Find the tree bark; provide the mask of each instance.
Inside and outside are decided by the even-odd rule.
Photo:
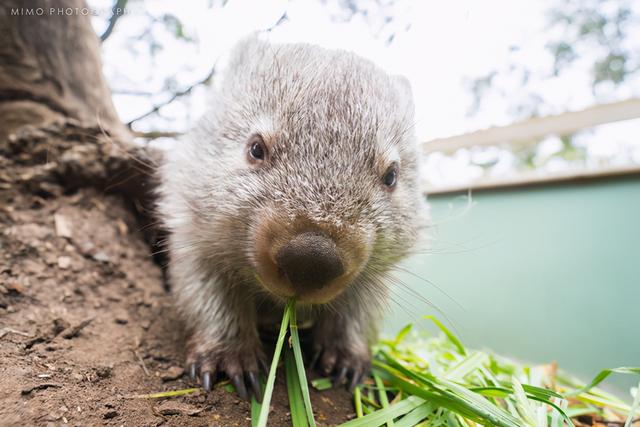
[[[82,126],[99,125],[120,138],[126,138],[127,134],[116,113],[108,87],[103,77],[98,38],[91,25],[89,11],[83,0],[59,0],[55,1],[39,0],[4,0],[0,8],[0,118],[0,137],[9,135],[25,125],[44,126],[72,119]]]

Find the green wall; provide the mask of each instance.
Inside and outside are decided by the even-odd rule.
[[[470,206],[468,197],[459,195],[435,196],[430,198],[434,240],[428,253],[414,256],[404,264],[405,268],[431,282],[424,281],[406,273],[397,274],[398,278],[440,309],[440,313],[399,285],[395,288],[391,314],[384,329],[390,333],[423,314],[435,314],[453,326],[466,345],[478,348],[486,348],[533,363],[556,360],[561,367],[584,379],[590,379],[603,367],[640,366],[640,177],[633,176],[605,181],[586,181],[581,184],[559,184],[506,190],[484,191],[473,194]],[[630,396],[625,390],[640,378],[618,377],[610,383],[624,397]]]

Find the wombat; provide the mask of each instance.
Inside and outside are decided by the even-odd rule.
[[[160,213],[169,232],[170,278],[178,309],[188,328],[187,364],[191,377],[200,379],[203,389],[210,390],[218,375],[228,375],[241,398],[261,397],[257,379],[259,368],[266,366],[258,327],[279,321],[286,300],[295,297],[300,315],[310,323],[308,358],[324,374],[353,389],[368,371],[371,358],[370,347],[387,301],[389,270],[410,251],[422,226],[421,197],[418,188],[418,154],[414,128],[414,108],[409,82],[403,77],[388,75],[374,64],[351,53],[303,44],[270,44],[254,36],[240,42],[233,51],[221,86],[213,95],[210,110],[187,136],[173,148],[161,170]]]

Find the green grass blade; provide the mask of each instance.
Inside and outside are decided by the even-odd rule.
[[[289,401],[292,425],[294,427],[306,427],[309,425],[307,421],[302,393],[296,368],[296,364],[293,352],[290,348],[285,347],[284,351],[285,371],[286,384]]]
[[[362,399],[360,387],[359,386],[354,389],[354,405],[356,413],[357,418],[361,418],[364,416],[363,412]]]
[[[542,399],[550,399],[554,397],[559,399],[563,399],[564,397],[563,395],[552,390],[547,389],[530,385],[522,384],[524,391],[528,394],[533,395]]]
[[[469,387],[469,390],[482,395],[486,397],[505,398],[512,394],[512,390],[507,388],[499,387]]]
[[[522,422],[503,409],[491,403],[481,396],[471,391],[464,387],[452,382],[441,380],[441,384],[452,392],[449,396],[454,397],[467,405],[468,409],[484,418],[494,424],[505,427],[509,427],[522,425]]]
[[[391,421],[395,418],[399,417],[408,413],[425,402],[424,400],[416,396],[409,396],[409,397],[395,404],[383,409],[374,412],[361,418],[357,418],[340,425],[340,427],[374,427],[382,425]]]
[[[391,356],[384,351],[380,351],[380,355],[381,355],[387,360],[388,366],[377,360],[373,360],[373,365],[376,365],[384,369],[388,372],[397,371],[402,374],[406,377],[415,381],[418,383],[427,385],[435,387],[433,383],[436,379],[430,375],[419,373],[411,370],[407,368],[400,363]]]
[[[549,400],[545,400],[537,397],[536,396],[528,395],[527,397],[532,400],[534,400],[545,404],[550,406],[554,408],[567,423],[568,426],[573,427],[574,423],[572,421],[570,416],[559,406],[553,402]],[[593,412],[592,410],[591,413]]]
[[[554,398],[561,398],[563,397],[554,391],[526,385],[522,385],[528,399],[534,400],[551,406],[564,418],[568,425],[573,426],[569,416],[556,404],[549,399]],[[513,390],[506,387],[470,387],[469,390],[487,397],[506,398],[513,394]],[[589,412],[593,412],[592,408]]]
[[[451,383],[444,384],[442,388],[436,387],[429,391],[424,385],[420,386],[403,379],[401,374],[390,366],[374,361],[375,366],[388,370],[390,374],[390,381],[409,394],[417,396],[429,401],[440,407],[448,409],[468,419],[484,425],[494,425],[505,427],[521,426],[522,424],[518,419],[502,409],[493,405],[479,395],[461,386]]]
[[[461,355],[466,355],[466,351],[464,347],[458,338],[436,318],[432,315],[422,317],[425,319],[430,320],[440,329],[456,348]]]
[[[597,406],[598,407],[604,407],[622,412],[629,412],[631,409],[628,404],[622,403],[616,400],[609,400],[588,394],[582,394],[574,398],[581,402]]]
[[[586,393],[606,379],[609,376],[614,373],[629,374],[633,374],[640,375],[640,367],[620,367],[618,368],[606,369],[601,371],[590,383],[583,387],[579,389],[569,393],[564,394],[567,396],[577,396],[581,394]]]
[[[261,403],[257,402],[252,396],[251,403],[251,423],[252,427],[257,427],[259,414],[261,409]]]
[[[514,378],[513,381],[513,388],[518,411],[526,424],[534,427],[537,426],[535,409],[527,397],[525,392],[522,386],[518,380]]]
[[[462,360],[457,364],[453,366],[447,371],[445,373],[445,377],[450,380],[454,381],[458,381],[463,379],[467,375],[471,372],[477,370],[482,364],[487,363],[488,357],[485,353],[479,352],[473,352],[471,355]]]
[[[312,379],[311,384],[316,390],[321,391],[331,389],[333,386],[331,381],[330,378],[319,378],[314,380],[313,381]]]
[[[295,365],[298,373],[299,385],[302,394],[308,422],[311,427],[315,427],[316,426],[312,407],[309,392],[304,364],[302,357],[300,342],[298,331],[295,306],[295,302],[292,302],[290,317],[290,330],[295,361]]]
[[[393,345],[396,346],[400,344],[411,330],[413,325],[409,324],[402,328],[396,336],[393,342]]]
[[[361,395],[362,401],[371,407],[377,409],[381,409],[381,407],[378,403],[374,401],[372,397]]]
[[[372,406],[363,405],[363,411],[365,415],[371,414],[375,412],[376,410],[371,407]]]
[[[374,381],[378,390],[379,396],[379,400],[382,407],[384,409],[389,407],[389,403],[388,398],[386,393],[386,389],[379,375],[374,371],[373,374]],[[387,421],[387,427],[394,427],[393,419]]]
[[[162,392],[147,394],[143,394],[131,396],[132,398],[139,399],[151,399],[173,397],[182,396],[195,393],[201,390],[201,388],[190,388],[186,389]]]
[[[258,418],[257,427],[266,427],[267,423],[270,406],[270,402],[272,397],[277,367],[279,361],[287,331],[288,324],[292,309],[294,305],[293,301],[289,301],[286,305],[273,357],[264,392],[263,402],[259,412]]]
[[[434,406],[431,402],[426,402],[414,409],[406,415],[396,422],[396,427],[412,427],[420,423],[431,414],[432,414],[434,410]]]

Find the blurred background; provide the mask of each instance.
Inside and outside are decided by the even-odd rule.
[[[592,378],[601,368],[640,364],[640,225],[640,2],[629,0],[462,1],[308,0],[275,1],[207,0],[189,2],[125,0],[92,0],[93,24],[101,38],[104,68],[120,118],[135,131],[141,144],[171,145],[206,109],[207,87],[218,83],[229,48],[243,36],[256,30],[275,42],[309,42],[332,48],[348,49],[370,59],[390,72],[405,75],[412,83],[416,108],[416,130],[423,149],[422,174],[434,224],[429,238],[397,272],[391,311],[384,330],[390,334],[408,322],[422,324],[420,316],[433,313],[451,326],[467,345],[486,348],[533,363],[555,362],[583,378]],[[634,380],[618,377],[611,384],[623,395]]]

